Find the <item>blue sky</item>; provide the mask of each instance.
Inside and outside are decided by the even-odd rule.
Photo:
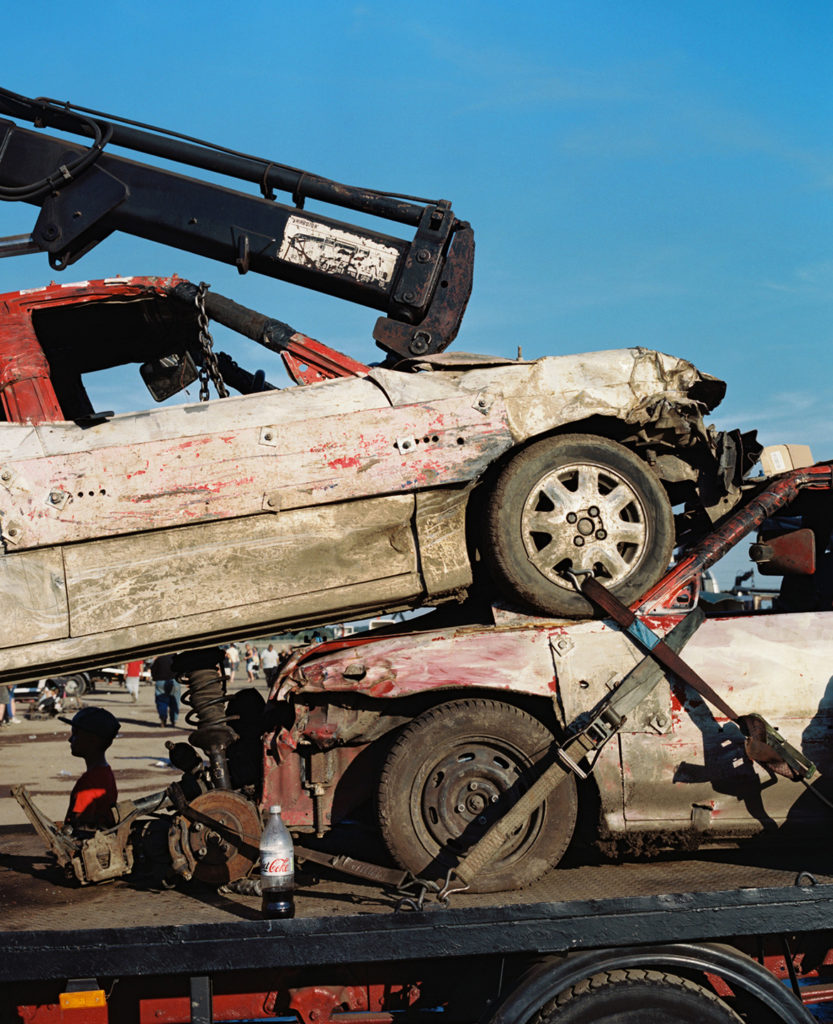
[[[456,347],[462,350],[540,356],[640,344],[679,355],[729,382],[727,397],[714,418],[720,427],[758,427],[764,442],[810,442],[816,458],[833,458],[833,417],[829,415],[830,355],[833,326],[833,93],[833,6],[828,2],[601,0],[531,2],[314,3],[99,3],[65,6],[36,1],[4,11],[1,86],[29,95],[46,95],[159,124],[354,184],[451,199],[458,216],[473,223],[477,245],[474,293]],[[110,239],[61,277],[65,281],[122,274],[181,273],[365,360],[376,359],[371,311],[124,236]],[[0,260],[0,292],[43,284],[53,276],[43,255]],[[130,409],[148,404],[136,376],[108,380],[107,408]],[[30,206],[0,204],[0,235],[30,231],[36,213]],[[237,356],[248,366],[272,367],[255,347]]]

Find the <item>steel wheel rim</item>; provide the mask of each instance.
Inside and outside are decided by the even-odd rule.
[[[525,754],[510,744],[487,737],[466,737],[455,743],[450,751],[434,762],[415,784],[412,794],[412,821],[422,844],[428,852],[445,849],[460,853],[470,848],[506,810],[499,798],[513,786],[518,796],[528,788],[520,780],[520,774],[532,763]],[[540,808],[504,843],[499,855],[501,863],[521,855],[536,839],[542,827],[542,814]]]
[[[614,586],[623,581],[641,561],[648,544],[648,521],[644,501],[626,476],[608,466],[582,461],[562,466],[542,476],[531,489],[521,512],[521,529],[524,546],[530,562],[548,581],[571,590],[572,584],[566,577],[566,572],[582,573],[591,572],[608,586]]]

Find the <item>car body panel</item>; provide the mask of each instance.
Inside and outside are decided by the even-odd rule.
[[[182,282],[177,277],[117,279],[58,286],[0,296],[0,399],[8,422],[0,424],[0,533],[3,543],[0,609],[7,623],[0,679],[34,678],[60,670],[89,668],[108,660],[196,646],[253,633],[435,604],[463,595],[474,579],[467,519],[471,491],[524,445],[556,430],[601,429],[641,452],[664,481],[706,481],[703,494],[737,501],[739,477],[723,456],[724,436],[705,426],[702,417],[720,401],[725,386],[684,360],[640,348],[516,361],[454,353],[372,368],[330,361],[336,378],[282,390],[265,383],[256,393],[114,416],[92,410],[82,379],[84,373],[190,352],[197,339],[196,307],[173,294]]]
[[[48,546],[207,521],[229,519],[471,481],[512,445],[501,404],[496,402],[487,418],[475,411],[468,396],[392,409],[365,408],[342,414],[340,381],[313,385],[301,392],[312,400],[307,409],[286,399],[299,393],[277,391],[143,414],[127,414],[86,429],[71,423],[12,429],[27,434],[14,449],[0,429],[0,507],[8,549]],[[348,382],[363,385],[367,398],[379,400],[383,395],[367,381]],[[37,448],[41,455],[23,454]]]
[[[264,799],[288,798],[289,823],[303,828],[312,822],[311,798],[292,779],[299,774],[298,759],[326,758],[328,791],[319,795],[318,820],[348,812],[361,800],[351,787],[373,785],[372,778],[354,768],[373,743],[414,715],[414,698],[424,707],[474,693],[535,701],[543,714],[550,703],[561,726],[576,723],[646,655],[637,644],[612,621],[556,622],[537,619],[527,625],[469,626],[324,644],[311,650],[280,677],[273,695],[290,699],[296,708],[296,725],[276,733],[270,749],[278,764],[268,758]],[[746,756],[741,730],[681,683],[664,681],[631,713],[617,737],[603,748],[594,768],[603,830],[611,835],[685,833],[692,841],[776,831],[785,825],[816,823],[828,812],[799,785],[771,775]],[[817,764],[823,777],[833,775],[833,637],[830,633],[831,612],[795,613],[766,612],[708,618],[683,650],[683,658],[740,714],[759,713],[778,727],[783,736]],[[662,636],[680,619],[679,615],[655,615],[646,621]]]

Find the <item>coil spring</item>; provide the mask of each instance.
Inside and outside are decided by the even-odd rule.
[[[192,708],[185,716],[185,722],[194,728],[229,724],[234,719],[226,715],[225,708],[228,698],[225,692],[225,678],[217,668],[193,670],[188,676],[186,689],[182,697],[182,703]]]

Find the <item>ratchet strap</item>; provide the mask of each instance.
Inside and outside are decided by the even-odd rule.
[[[438,898],[444,904],[454,892],[465,891],[479,872],[493,859],[503,844],[525,821],[570,772],[586,779],[594,764],[585,772],[578,763],[589,754],[598,751],[624,724],[626,714],[651,692],[668,671],[687,684],[738,726],[744,734],[746,754],[770,771],[794,781],[800,781],[829,806],[829,802],[807,784],[817,771],[816,766],[788,742],[760,714],[739,715],[679,655],[679,651],[705,619],[701,608],[691,611],[663,639],[589,574],[579,588],[586,597],[609,616],[649,654],[603,700],[587,726],[568,738],[562,747],[555,746],[537,766],[544,771],[531,786],[450,871]]]
[[[505,841],[524,824],[529,817],[557,786],[571,773],[585,780],[592,771],[594,761],[586,771],[579,763],[589,755],[598,753],[604,745],[623,726],[627,714],[652,692],[665,676],[664,667],[647,656],[630,671],[596,707],[583,727],[568,737],[562,745],[554,745],[535,768],[542,773],[521,796],[487,831],[451,871],[440,896],[441,903],[454,892],[465,890],[497,853]],[[696,609],[679,622],[669,633],[665,642],[671,652],[681,650],[705,618],[702,610]],[[451,878],[458,880],[462,885],[455,886]]]
[[[294,844],[296,860],[300,863],[306,861],[318,864],[349,875],[398,889],[409,879],[410,871],[393,869],[356,859],[346,855],[329,853],[311,848],[297,842]]]
[[[664,641],[651,630],[628,608],[594,578],[588,574],[581,585],[582,593],[612,618],[637,642],[680,680],[693,688],[696,692],[730,720],[737,724],[746,738],[745,747],[747,756],[772,772],[794,781],[808,781],[818,772],[815,764],[784,739],[777,730],[758,714],[738,715],[719,694]]]

